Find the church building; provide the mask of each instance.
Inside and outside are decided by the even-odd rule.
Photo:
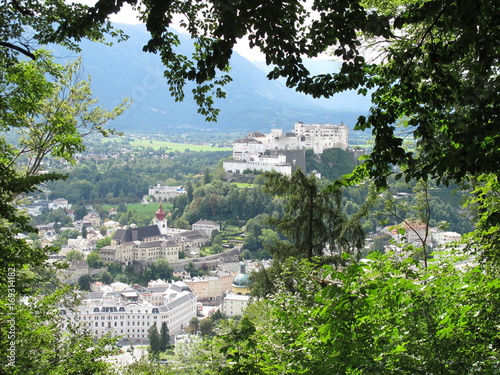
[[[210,237],[205,231],[188,231],[181,233],[183,235],[176,234],[171,236],[167,234],[168,230],[166,215],[161,204],[153,220],[153,224],[145,227],[132,227],[125,229],[118,229],[112,237],[110,245],[104,247],[100,250],[100,254],[103,261],[112,261],[121,263],[128,265],[135,263],[147,264],[152,262],[157,259],[166,259],[170,262],[174,262],[178,260],[180,251],[192,250],[210,241]]]
[[[241,261],[240,266],[240,271],[233,281],[232,287],[232,291],[223,297],[222,305],[221,309],[223,314],[229,317],[237,316],[238,315],[242,315],[244,310],[249,303],[251,297],[249,288],[251,283],[250,276],[246,272],[246,263]]]

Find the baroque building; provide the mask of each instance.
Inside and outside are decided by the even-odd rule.
[[[179,253],[182,251],[188,252],[205,244],[210,241],[210,236],[204,231],[183,231],[179,233],[170,234],[167,226],[167,221],[161,205],[155,215],[154,224],[144,227],[136,227],[124,229],[118,229],[113,236],[111,240],[111,244],[102,248],[99,252],[103,261],[112,262],[118,262],[128,265],[136,263],[146,264],[151,263],[157,259],[166,259],[170,262],[176,262],[179,258]]]
[[[221,309],[223,314],[229,317],[242,315],[246,307],[250,302],[250,286],[251,282],[250,277],[246,272],[246,262],[240,262],[240,271],[234,279],[232,283],[232,291],[223,297]]]
[[[175,335],[183,332],[183,330],[197,313],[197,298],[183,282],[176,282],[162,287],[150,288],[138,287],[116,290],[110,289],[98,292],[91,292],[84,296],[81,304],[74,309],[61,308],[61,315],[65,318],[64,329],[70,322],[94,333],[98,338],[110,333],[111,337],[120,337],[122,341],[141,342],[148,343],[148,330],[154,323],[159,330],[162,324],[165,321],[171,335]],[[152,294],[160,295],[160,301],[153,303],[149,302]]]

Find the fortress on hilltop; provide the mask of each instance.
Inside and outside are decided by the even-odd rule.
[[[322,154],[325,150],[333,148],[348,149],[348,127],[342,123],[338,125],[324,124],[305,124],[301,122],[296,122],[292,133],[283,133],[283,129],[272,129],[270,134],[263,134],[259,132],[250,133],[247,137],[236,140],[233,144],[233,159],[223,162],[225,171],[235,173],[241,173],[246,169],[268,171],[274,170],[289,176],[298,167],[305,171],[305,150],[312,150],[316,154]]]

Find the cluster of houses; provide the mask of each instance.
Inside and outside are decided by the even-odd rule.
[[[382,234],[387,234],[391,236],[396,245],[391,247],[394,249],[400,247],[400,244],[411,245],[418,247],[422,247],[424,243],[427,248],[436,248],[460,241],[462,236],[459,233],[450,231],[443,231],[436,228],[433,228],[419,220],[408,220],[398,224],[387,226],[382,229]]]
[[[54,200],[41,199],[37,199],[30,203],[22,207],[21,208],[27,212],[31,216],[39,216],[42,212],[51,210],[62,209],[66,211],[70,209],[70,205],[66,199],[62,198],[58,198]]]
[[[200,220],[192,225],[192,230],[185,230],[168,227],[165,213],[160,205],[153,221],[153,225],[145,227],[137,227],[133,225],[124,229],[119,223],[112,220],[103,222],[98,212],[92,211],[79,220],[66,227],[58,225],[60,223],[51,223],[36,226],[42,246],[50,246],[57,239],[59,234],[67,230],[85,231],[86,237],[69,238],[66,245],[61,246],[59,253],[51,255],[52,260],[65,259],[68,253],[74,251],[82,253],[84,260],[91,251],[95,250],[96,242],[101,239],[113,233],[110,246],[103,248],[100,253],[103,261],[114,261],[129,264],[135,261],[142,262],[150,262],[156,259],[164,258],[170,261],[179,260],[179,254],[182,250],[188,258],[198,256],[200,247],[210,242],[212,230],[220,230],[220,225],[212,221],[206,220]],[[56,209],[63,209],[68,216],[72,216],[70,206],[65,199],[57,199],[60,205]]]
[[[99,282],[92,283],[92,292],[82,295],[82,303],[71,309],[61,308],[61,314],[66,321],[62,325],[78,324],[93,332],[96,336],[101,337],[108,333],[131,343],[147,342],[148,327],[156,323],[158,328],[166,321],[170,333],[174,335],[181,334],[192,318],[202,313],[202,303],[210,305],[210,313],[220,308],[229,316],[240,315],[249,302],[248,286],[250,281],[249,277],[238,261],[220,264],[219,268],[202,277],[192,277],[183,270],[174,274],[179,281],[169,283],[161,280],[152,281],[147,287],[136,285],[131,286],[118,282],[106,286]],[[200,220],[192,225],[191,230],[184,230],[168,227],[166,215],[160,203],[151,225],[143,227],[132,226],[123,228],[117,223],[110,220],[103,222],[97,212],[92,211],[81,220],[73,223],[73,227],[58,228],[53,224],[37,226],[44,245],[49,245],[57,237],[56,230],[75,229],[79,231],[86,228],[86,238],[79,236],[68,241],[53,258],[58,261],[72,251],[81,252],[83,260],[95,248],[96,242],[108,233],[114,233],[111,238],[111,244],[102,248],[99,252],[103,261],[119,263],[123,265],[140,264],[147,265],[158,259],[166,259],[173,264],[179,261],[181,251],[188,257],[197,257],[200,247],[211,241],[211,233],[215,230],[220,230],[219,224],[209,220]],[[85,260],[70,261],[69,269],[63,271],[62,277],[68,282],[76,282],[79,277],[99,270],[90,269]],[[71,214],[70,206],[66,200],[58,199],[56,209],[62,209]],[[102,234],[102,228],[106,228],[106,233]]]

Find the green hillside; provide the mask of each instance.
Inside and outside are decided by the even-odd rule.
[[[326,150],[320,155],[315,155],[312,150],[306,150],[306,158],[307,172],[309,173],[314,170],[320,172],[323,177],[332,181],[337,179],[344,175],[352,172],[356,165],[356,162],[349,151],[345,151],[341,149],[335,148]]]

